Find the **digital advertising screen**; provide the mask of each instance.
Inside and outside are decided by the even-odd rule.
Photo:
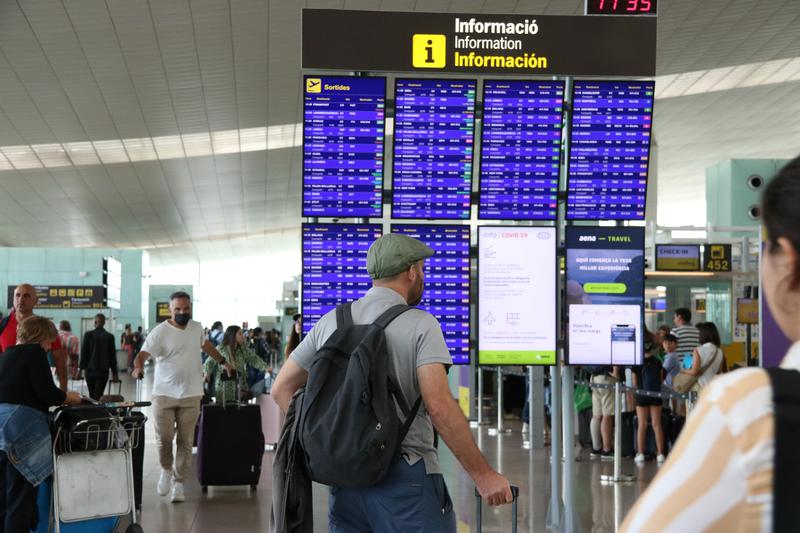
[[[390,230],[394,233],[400,233],[419,240],[434,249],[435,254],[426,260],[424,272],[425,278],[425,288],[422,302],[418,307],[431,313],[440,323],[446,343],[454,364],[470,364],[470,227],[466,225],[419,225],[393,224]]]
[[[656,245],[655,249],[656,257],[656,271],[701,271],[701,254],[699,245]]]
[[[303,217],[381,217],[384,163],[386,79],[373,77],[350,77],[306,76],[304,80],[303,167]]]
[[[392,217],[404,219],[470,219],[470,198],[474,148],[476,80],[397,79],[395,97]]]
[[[644,227],[579,227],[571,226],[566,228],[566,297],[568,317],[568,365],[641,365],[643,355],[644,264]]]
[[[303,335],[307,334],[322,316],[340,304],[355,300],[363,296],[373,284],[366,270],[366,260],[368,249],[373,242],[382,235],[382,226],[378,224],[302,224],[302,257],[301,310],[303,314]]]
[[[567,220],[644,220],[651,138],[655,81],[575,81],[573,87],[573,110],[570,132],[570,146],[568,175]]]
[[[478,234],[478,364],[486,365],[556,365],[556,340],[557,290],[556,229],[552,227],[510,226],[479,226]]]
[[[478,217],[482,219],[527,220],[556,220],[563,119],[564,83],[560,81],[511,81],[485,80],[484,87]]]

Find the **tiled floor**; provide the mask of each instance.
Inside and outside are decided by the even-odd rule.
[[[265,452],[260,486],[254,493],[246,487],[212,488],[204,495],[195,476],[186,483],[186,502],[172,505],[166,497],[159,497],[155,491],[159,471],[152,424],[147,423],[143,504],[140,522],[146,532],[194,533],[267,531],[271,497],[271,452]],[[519,512],[519,532],[549,531],[546,526],[550,489],[550,470],[549,449],[531,451],[523,449],[518,423],[511,421],[512,433],[496,437],[488,436],[486,428],[474,431],[478,444],[490,463],[520,487]],[[657,470],[652,462],[638,469],[630,459],[623,462],[623,472],[637,474],[638,481],[617,487],[602,485],[600,475],[613,473],[613,463],[590,460],[584,451],[575,462],[575,515],[582,531],[604,532],[612,531]],[[441,452],[441,461],[459,522],[459,532],[476,531],[474,485],[458,464],[453,455],[443,446]],[[483,508],[484,532],[511,532],[511,508]],[[314,486],[315,531],[327,531],[326,512],[327,496],[325,487]],[[148,399],[151,377],[149,373],[144,384],[143,396]],[[127,398],[134,397],[132,383],[125,382],[125,392]]]

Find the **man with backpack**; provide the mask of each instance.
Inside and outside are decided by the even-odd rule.
[[[480,495],[493,506],[513,502],[509,482],[491,468],[475,444],[466,419],[450,392],[446,373],[451,361],[439,322],[427,312],[411,307],[421,303],[424,283],[423,262],[435,252],[428,246],[402,234],[386,234],[374,242],[368,251],[367,270],[374,284],[363,298],[325,314],[292,353],[273,386],[272,395],[282,410],[295,412],[294,432],[305,456],[310,479],[330,485],[329,530],[333,532],[368,531],[456,531],[456,520],[439,463],[436,442],[438,433],[476,483]]]

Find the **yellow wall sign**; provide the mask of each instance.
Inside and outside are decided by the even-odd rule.
[[[320,78],[306,78],[306,93],[321,93],[322,83]]]
[[[446,66],[446,36],[439,34],[413,34],[412,45],[413,52],[412,63],[413,67],[420,68],[441,68]]]

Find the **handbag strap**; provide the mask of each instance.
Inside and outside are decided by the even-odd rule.
[[[710,367],[717,358],[718,354],[722,352],[722,350],[718,347],[717,347],[713,358],[705,365],[701,367],[700,372],[696,377],[698,378],[704,375],[705,373]]]
[[[800,476],[800,456],[796,453],[800,445],[800,372],[788,369],[772,368],[766,370],[771,382],[773,394],[775,433],[775,450],[773,470],[774,474],[773,489],[773,531],[790,531],[795,529],[800,521],[800,507],[795,499],[797,480]]]

